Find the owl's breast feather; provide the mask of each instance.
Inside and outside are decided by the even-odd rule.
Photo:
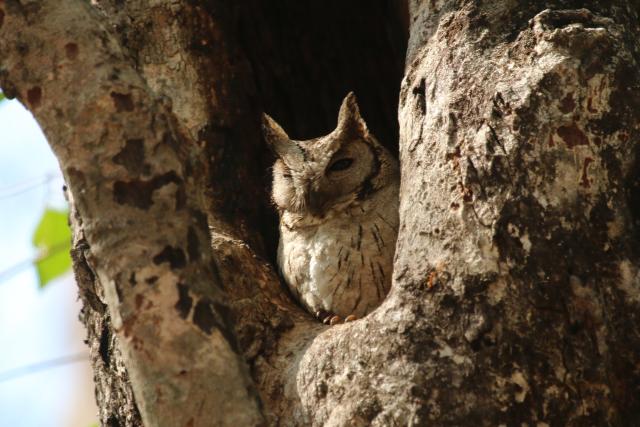
[[[331,311],[343,317],[352,314],[360,317],[368,313],[380,303],[389,289],[397,223],[392,219],[388,225],[377,215],[357,218],[352,217],[341,219],[335,218],[314,227],[293,228],[281,225],[281,239],[279,249],[279,264],[286,283],[304,306],[312,313],[322,310]]]
[[[281,237],[278,258],[278,262],[285,280],[289,286],[300,298],[305,305],[313,311],[332,305],[332,294],[339,282],[338,262],[341,250],[343,255],[349,243],[350,234],[342,230],[336,234],[336,229],[330,222],[316,227],[307,227],[296,229],[281,228]]]

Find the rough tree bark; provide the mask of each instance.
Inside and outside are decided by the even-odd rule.
[[[74,262],[92,354],[101,424],[110,426],[305,425],[640,425],[640,235],[640,150],[639,4],[633,1],[410,1],[407,9],[393,1],[316,2],[198,2],[43,0],[0,0],[0,85],[7,96],[19,98],[36,116],[60,161],[67,182],[74,230]],[[392,149],[398,146],[402,170],[400,222],[392,292],[380,308],[362,320],[328,329],[298,308],[280,284],[272,262],[277,235],[265,183],[270,159],[259,137],[259,113],[266,109],[296,137],[313,137],[332,127],[339,101],[348,90],[356,90],[373,131]],[[406,22],[411,23],[402,84],[402,78]]]

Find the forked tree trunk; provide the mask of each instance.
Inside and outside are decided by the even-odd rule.
[[[17,97],[37,116],[59,160],[69,187],[74,233],[74,262],[93,359],[100,420],[106,426],[315,425],[640,425],[640,181],[638,140],[640,136],[639,5],[631,1],[541,2],[409,1],[408,10],[394,1],[312,2],[217,2],[104,1],[0,0],[0,86],[9,97]],[[266,109],[295,137],[315,137],[332,126],[341,97],[355,89],[370,127],[390,149],[397,147],[396,108],[399,94],[399,154],[402,170],[400,227],[392,291],[381,307],[362,320],[329,328],[319,324],[295,304],[281,286],[272,262],[277,237],[266,184],[270,159],[259,135],[259,113]],[[401,86],[407,21],[410,34]]]

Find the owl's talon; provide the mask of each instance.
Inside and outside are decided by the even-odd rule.
[[[334,316],[333,315],[329,313],[321,322],[329,326],[330,322]]]
[[[328,323],[332,326],[336,324],[341,323],[342,321],[341,317],[337,315],[336,315],[332,317],[331,316],[330,323]]]
[[[357,317],[355,315],[351,314],[352,315],[347,316],[344,321],[345,323],[357,320]]]
[[[322,309],[316,312],[316,316],[320,322],[329,325],[329,323],[334,314],[333,312]]]
[[[330,313],[328,311],[324,310],[319,310],[317,311],[316,312],[316,318],[318,318],[322,323],[326,318],[326,317],[330,316]]]

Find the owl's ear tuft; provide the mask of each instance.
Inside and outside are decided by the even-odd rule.
[[[368,128],[360,113],[355,94],[353,92],[349,92],[344,99],[341,106],[338,119],[337,131],[346,136],[354,138],[362,137],[366,137],[368,133]]]
[[[278,157],[282,158],[295,155],[300,151],[299,147],[293,142],[279,124],[264,112],[262,118],[262,132],[265,140],[270,148]]]

